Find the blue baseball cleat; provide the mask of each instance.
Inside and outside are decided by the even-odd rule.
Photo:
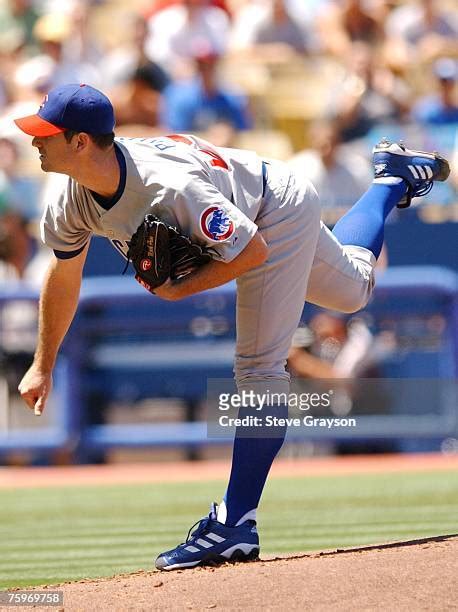
[[[189,568],[206,565],[216,565],[230,561],[248,561],[257,559],[259,554],[259,540],[255,521],[249,520],[236,527],[229,527],[217,521],[216,516],[217,505],[213,503],[208,517],[203,518],[190,529],[185,543],[180,544],[174,549],[160,554],[156,560],[156,568],[160,570],[169,570]],[[196,529],[191,533],[191,530],[197,525]]]
[[[422,196],[428,193],[432,188],[434,181],[445,181],[451,172],[448,161],[436,152],[432,153],[407,149],[402,143],[391,143],[384,139],[373,148],[373,159],[375,179],[385,177],[400,177],[409,185],[406,194],[398,204],[397,208],[407,208],[411,203],[413,197]]]

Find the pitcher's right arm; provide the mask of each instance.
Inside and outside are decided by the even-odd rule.
[[[31,366],[24,376],[18,387],[20,394],[30,409],[34,410],[36,415],[41,415],[52,387],[52,374],[58,351],[74,317],[77,308],[82,278],[82,273],[88,249],[87,244],[81,253],[71,259],[61,259],[54,257],[48,268],[44,281],[41,293],[39,307],[39,319],[38,340],[33,362]]]

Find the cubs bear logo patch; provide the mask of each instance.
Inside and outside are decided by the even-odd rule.
[[[232,236],[235,229],[234,224],[228,213],[223,208],[216,206],[210,206],[203,211],[200,217],[200,226],[203,233],[207,238],[213,241],[218,242],[226,240]]]

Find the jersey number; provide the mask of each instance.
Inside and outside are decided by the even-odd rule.
[[[200,146],[198,142],[194,141],[187,137],[183,135],[177,134],[172,135],[168,135],[167,137],[177,142],[181,142],[191,146],[196,146],[199,151],[207,155],[211,158],[210,164],[214,167],[218,167],[226,170],[230,170],[227,164],[224,160],[215,150],[208,147],[204,148]]]

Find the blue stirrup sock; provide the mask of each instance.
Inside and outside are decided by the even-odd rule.
[[[393,209],[406,193],[407,186],[403,179],[395,177],[388,177],[381,179],[377,179],[365,193],[354,205],[334,226],[333,233],[343,245],[351,245],[364,247],[370,251],[378,258],[381,251],[384,239],[384,227],[386,218]]]
[[[237,427],[234,442],[232,464],[230,478],[226,493],[218,512],[218,520],[229,526],[235,526],[242,523],[248,519],[256,520],[256,511],[272,464],[283,443],[286,433],[287,426],[278,425],[267,427]],[[278,405],[276,406],[264,406],[261,411],[257,412],[252,408],[241,408],[239,412],[239,418],[248,415],[262,415],[264,419],[268,414],[282,418],[288,418],[288,405]]]
[[[237,428],[234,443],[231,473],[226,494],[218,512],[218,520],[229,526],[235,526],[249,519],[256,520],[256,510],[272,464],[283,443],[287,427],[278,426],[277,428],[248,428]],[[405,194],[407,187],[402,179],[395,177],[388,177],[377,180],[352,208],[336,223],[333,233],[343,245],[361,246],[371,251],[377,258],[380,254],[384,237],[384,226],[387,216]],[[262,408],[264,416],[269,413],[285,418],[289,414],[287,405]],[[252,407],[240,409],[239,417],[256,414]]]

